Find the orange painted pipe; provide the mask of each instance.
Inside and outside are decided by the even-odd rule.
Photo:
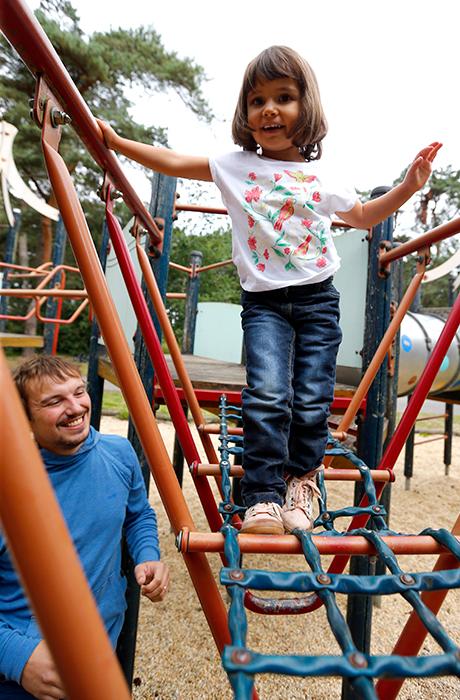
[[[52,107],[51,101],[47,104],[42,135],[42,145],[49,176],[71,245],[116,373],[137,432],[160,495],[175,533],[185,526],[193,528],[193,521],[175,474],[130,351],[113,301],[108,290],[106,282],[83,211],[77,197],[73,183],[62,158],[57,151],[61,128],[52,129],[49,112]],[[183,557],[187,566],[214,638],[219,649],[230,642],[226,609],[206,557],[201,554]]]
[[[28,289],[0,288],[0,296],[5,296],[23,298],[48,297],[58,297],[74,299],[83,299],[87,298],[87,294],[86,290],[72,290],[55,288],[53,289]]]
[[[2,390],[0,394],[2,461],[0,473],[0,520],[18,572],[45,637],[70,700],[98,700],[105,698],[129,700],[130,694],[85,577],[36,445],[30,436],[30,427],[3,355],[0,351],[0,370]]]
[[[380,262],[383,267],[394,261],[402,258],[407,255],[417,252],[451,236],[460,233],[460,216],[454,219],[433,229],[426,233],[396,247],[391,250],[380,255]]]
[[[258,535],[240,534],[238,540],[242,554],[244,553],[302,554],[301,546],[298,539],[293,535]],[[375,549],[364,537],[357,535],[341,536],[313,536],[313,541],[320,554],[329,555],[351,556],[358,555],[371,555],[376,553]],[[446,550],[430,536],[412,535],[399,535],[395,536],[382,536],[382,541],[386,543],[395,554],[402,555],[416,554],[425,555],[442,553]],[[222,552],[224,545],[224,536],[219,533],[192,532],[184,528],[177,539],[180,552]],[[457,538],[460,543],[460,537]]]
[[[329,468],[324,471],[324,476],[325,480],[338,481],[361,481],[362,477],[358,469],[333,468]],[[219,464],[198,464],[194,463],[191,468],[191,474],[215,476],[221,473]],[[392,475],[389,470],[369,470],[374,481],[381,481],[386,482],[393,481]],[[230,476],[241,477],[245,474],[242,465],[232,465],[229,470]]]
[[[409,285],[380,343],[378,348],[367,369],[354,395],[337,428],[338,432],[342,431],[347,432],[359,409],[362,401],[365,396],[389,350],[394,339],[405,316],[411,305],[424,276],[425,270],[423,265],[423,269],[414,276]],[[332,461],[332,457],[326,457],[324,461],[326,466]]]

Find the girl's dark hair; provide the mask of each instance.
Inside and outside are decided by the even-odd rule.
[[[248,94],[255,89],[258,81],[264,81],[282,78],[291,78],[297,82],[301,95],[301,103],[299,119],[293,130],[293,142],[299,149],[299,153],[308,161],[320,159],[322,152],[322,141],[327,132],[327,124],[321,103],[319,90],[315,74],[307,62],[296,51],[284,46],[273,46],[266,49],[250,62],[246,69],[235,112],[232,125],[232,134],[234,142],[245,150],[256,151],[257,147],[247,120],[247,104]]]

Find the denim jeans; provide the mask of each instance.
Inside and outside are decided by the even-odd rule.
[[[0,681],[0,698],[3,700],[33,700],[34,697],[18,684],[12,681]]]
[[[285,473],[300,476],[318,467],[322,463],[327,441],[329,408],[334,394],[336,359],[342,335],[339,325],[339,295],[330,278],[322,282],[262,292],[243,292],[241,317],[246,351],[247,386],[242,394],[244,442],[243,464],[245,472],[241,485],[243,502],[247,507],[264,500],[283,504],[285,492]]]

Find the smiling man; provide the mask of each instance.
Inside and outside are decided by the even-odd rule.
[[[133,448],[125,438],[101,434],[90,426],[91,404],[85,383],[76,367],[58,358],[41,355],[23,363],[14,373],[14,379],[30,422],[31,428],[89,583],[112,643],[116,644],[124,620],[126,583],[121,573],[121,540],[124,533],[135,567],[135,576],[143,594],[153,602],[162,601],[169,587],[169,568],[160,560],[156,516],[149,504],[139,464]],[[37,698],[41,700],[58,700],[65,696],[65,691],[14,569],[4,541],[0,533],[0,698]]]

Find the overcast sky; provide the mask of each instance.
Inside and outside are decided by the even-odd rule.
[[[360,189],[368,189],[381,184],[390,184],[423,146],[438,139],[443,145],[435,165],[460,168],[459,52],[460,3],[456,0],[388,0],[380,3],[364,0],[299,0],[290,3],[270,0],[254,3],[238,0],[222,3],[215,0],[176,0],[158,3],[136,0],[120,3],[104,0],[72,0],[80,15],[82,28],[88,32],[120,27],[152,25],[161,35],[165,47],[202,65],[208,78],[202,89],[217,119],[211,126],[199,122],[175,96],[157,95],[140,99],[133,116],[140,121],[167,127],[170,145],[178,151],[209,155],[235,149],[230,134],[231,121],[244,70],[248,62],[263,49],[272,44],[286,44],[297,50],[309,61],[316,73],[329,126],[329,133],[324,143],[324,166]],[[34,10],[39,3],[31,0],[28,5]]]

